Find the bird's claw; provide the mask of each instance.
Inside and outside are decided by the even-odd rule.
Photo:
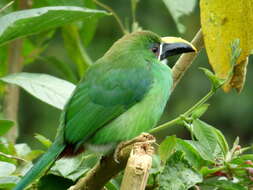
[[[120,163],[119,159],[121,150],[126,147],[133,144],[138,142],[139,143],[143,142],[144,143],[149,143],[151,144],[156,142],[156,141],[155,137],[151,135],[148,133],[142,133],[142,134],[138,136],[131,140],[122,142],[118,145],[114,152],[114,161],[119,164]]]

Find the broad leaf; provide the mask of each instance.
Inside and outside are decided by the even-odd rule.
[[[15,165],[8,162],[6,162],[0,161],[0,177],[3,177],[8,176],[13,173],[16,169],[16,166]]]
[[[164,139],[160,145],[158,150],[161,160],[165,163],[166,161],[172,154],[176,145],[176,136],[171,136],[167,137],[165,140]]]
[[[194,146],[187,141],[177,138],[176,141],[176,150],[179,150],[185,153],[185,157],[194,168],[199,169],[203,166],[207,164],[209,162],[205,160]]]
[[[7,120],[0,120],[0,136],[1,136],[8,132],[8,131],[15,123],[13,121]]]
[[[198,119],[195,119],[193,122],[193,132],[195,136],[198,140],[200,144],[204,147],[205,147],[206,151],[213,155],[213,157],[219,156],[222,152],[223,156],[224,159],[229,149],[226,141],[225,138],[220,131],[219,131],[213,127],[202,121]]]
[[[120,189],[118,184],[117,184],[116,180],[112,179],[105,185],[105,186],[107,190],[119,190]]]
[[[85,156],[82,153],[81,155],[71,158],[63,158],[55,162],[54,166],[50,169],[52,170],[49,171],[55,175],[63,176],[62,177],[70,179],[74,181],[87,172],[92,167],[93,167],[98,160],[98,158],[97,156],[93,154],[89,154]]]
[[[70,180],[59,176],[54,176],[56,175],[48,174],[50,175],[46,175],[41,178],[38,184],[38,190],[65,190],[69,188],[70,186],[74,185],[74,182]]]
[[[208,182],[204,183],[204,185],[212,187],[218,190],[248,190],[248,188],[246,188],[239,184],[237,184],[227,180],[218,180],[214,181],[211,181],[209,184]]]
[[[248,62],[247,58],[251,52],[253,48],[253,35],[252,37],[253,29],[252,21],[253,19],[253,0],[229,0],[231,1],[223,0],[213,1],[207,0],[200,0],[201,18],[201,22],[205,44],[210,63],[219,78],[227,78],[233,66],[231,63],[231,54],[233,54],[231,50],[231,44],[238,38],[240,42],[239,48],[242,48],[241,54],[234,69],[234,75],[230,83],[224,87],[226,91],[230,90],[231,88],[235,88],[239,91],[242,89],[245,78],[247,62]]]
[[[20,179],[19,177],[15,176],[7,176],[5,177],[0,177],[0,189],[10,189],[14,187],[18,182]]]
[[[185,27],[181,22],[182,15],[183,16],[184,16],[188,15],[193,12],[194,9],[196,4],[197,4],[197,0],[163,0],[163,1],[170,12],[173,18],[180,33],[181,33],[185,32],[186,28]]]
[[[25,143],[21,143],[19,144],[15,144],[15,150],[17,155],[21,157],[23,157],[32,151],[30,147]]]
[[[0,20],[0,45],[1,45],[13,39],[33,34],[40,32],[58,27],[78,20],[88,19],[93,16],[102,16],[107,14],[105,11],[95,10],[85,8],[70,6],[57,6],[53,7],[46,7],[34,9],[24,10],[11,13],[1,17]]]
[[[13,84],[15,84],[23,88],[31,94],[42,101],[46,103],[59,109],[63,109],[64,106],[71,95],[75,87],[72,83],[46,74],[23,73],[22,73],[18,73],[16,74],[8,75],[8,76],[1,78],[0,79],[3,81]]]
[[[180,151],[176,151],[170,158],[166,163],[166,164],[158,179],[158,184],[160,185],[158,189],[161,190],[187,190],[191,187],[198,183],[202,182],[202,177],[197,171],[193,169],[186,159],[185,160],[183,153]]]
[[[215,163],[215,158],[216,160],[218,154],[219,156],[221,151],[218,145],[216,149],[210,152],[209,149],[206,148],[206,146],[198,141],[189,140],[185,140],[186,143],[190,144],[193,148],[197,150],[197,151],[201,156],[203,159],[208,161],[212,163]]]

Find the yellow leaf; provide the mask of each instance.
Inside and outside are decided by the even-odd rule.
[[[240,39],[240,47],[242,50],[239,58],[238,58],[236,66],[234,68],[234,73],[230,81],[224,86],[224,90],[228,91],[232,88],[236,88],[239,92],[243,87],[246,73],[247,59],[248,55],[252,52],[253,48],[253,0],[200,0],[201,16],[201,22],[206,50],[209,58],[209,61],[218,77],[225,79],[227,78],[231,70],[232,65],[230,64],[231,56],[231,43],[236,39]]]

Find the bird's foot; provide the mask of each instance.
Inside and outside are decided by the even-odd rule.
[[[148,133],[142,133],[142,134],[130,140],[122,142],[117,146],[114,152],[114,158],[115,162],[120,163],[119,160],[120,154],[122,149],[128,146],[138,142],[139,143],[147,143],[152,144],[156,142],[156,141],[155,137],[151,135]]]

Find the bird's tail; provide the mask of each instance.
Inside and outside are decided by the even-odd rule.
[[[46,172],[46,171],[50,165],[54,163],[54,162],[62,151],[64,150],[65,146],[65,145],[61,143],[55,142],[48,150],[38,161],[26,174],[19,182],[15,188],[13,189],[16,190],[22,190],[27,186],[33,181],[37,178],[44,172]]]

